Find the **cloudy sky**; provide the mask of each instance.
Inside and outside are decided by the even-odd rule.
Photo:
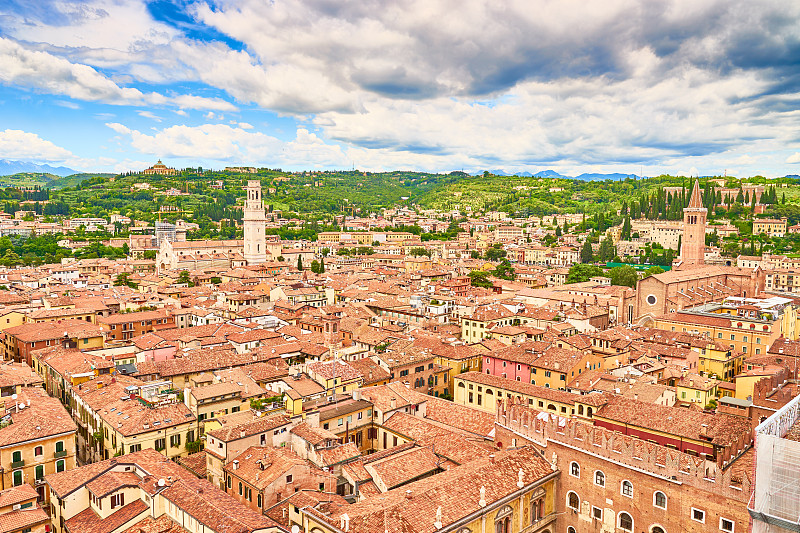
[[[322,0],[95,0],[4,0],[0,15],[0,158],[64,165],[81,170],[121,171],[144,168],[160,157],[171,166],[219,167],[238,164],[300,169],[409,169],[435,171],[501,169],[509,172],[553,169],[566,174],[597,172],[765,175],[800,174],[800,1],[630,0],[426,0],[401,2]]]

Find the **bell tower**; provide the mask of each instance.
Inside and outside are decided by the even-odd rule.
[[[261,181],[257,180],[249,180],[245,189],[246,195],[243,213],[244,248],[243,255],[248,264],[266,263],[266,242],[265,233],[266,217],[262,199]]]
[[[680,252],[681,264],[682,267],[691,266],[702,266],[704,262],[707,210],[702,204],[699,183],[696,179],[692,192],[688,207],[683,209],[684,214],[682,244]]]

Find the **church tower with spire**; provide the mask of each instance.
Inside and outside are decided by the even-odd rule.
[[[681,267],[700,266],[704,265],[705,242],[705,238],[707,215],[707,210],[702,204],[699,182],[700,181],[696,179],[692,192],[688,207],[683,209],[684,214],[682,244],[680,252]]]

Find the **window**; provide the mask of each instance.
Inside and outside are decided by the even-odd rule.
[[[578,463],[573,461],[570,465],[570,475],[571,475],[575,477],[580,477],[580,467]]]
[[[231,487],[232,480],[230,476],[228,476],[227,479],[227,488],[230,489]]]
[[[56,463],[56,472],[63,472],[65,469],[65,461],[63,460],[58,460]]]
[[[181,442],[181,435],[179,434],[175,434],[170,437],[170,442],[172,447],[176,447],[180,446]]]
[[[654,494],[653,505],[658,508],[665,509],[667,508],[667,498],[664,492],[656,491]]]
[[[13,472],[13,486],[18,486],[23,484],[23,474],[22,470],[17,470]]]
[[[243,495],[243,486],[242,482],[239,482],[238,485],[238,493],[240,496]]]
[[[56,452],[63,452],[64,450],[64,441],[57,441],[56,444]]]
[[[286,483],[291,483],[293,478],[293,476],[291,474],[286,476]]]
[[[595,476],[594,481],[595,485],[602,487],[606,486],[605,485],[605,477],[603,472],[598,470],[599,471],[595,471]]]
[[[159,438],[155,440],[155,449],[160,451],[164,449],[165,447],[165,438]]]
[[[577,512],[579,508],[580,504],[580,500],[576,493],[572,492],[569,492],[567,498],[567,506],[571,509]]]
[[[262,507],[262,494],[259,493],[257,496],[257,505],[259,508]]]
[[[44,466],[42,465],[37,465],[35,468],[35,478],[38,482],[44,478]]]
[[[729,533],[733,533],[734,529],[734,525],[735,525],[733,521],[722,517],[720,517],[719,529],[724,532]]]
[[[665,533],[665,530],[661,527],[657,525],[651,526],[650,533]]]
[[[703,523],[705,522],[705,511],[694,508],[691,508],[691,514],[692,520]]]
[[[618,527],[624,531],[633,531],[633,521],[632,516],[625,512],[620,512],[618,520]]]
[[[119,494],[111,496],[111,509],[124,506],[124,493]]]
[[[132,453],[137,452],[141,450],[141,444],[132,444],[134,445],[130,445],[130,453]]]
[[[542,496],[537,499],[531,499],[531,523],[535,523],[543,518],[545,514],[544,511],[544,497]]]
[[[603,512],[601,508],[598,508],[593,506],[592,509],[592,518],[599,521],[602,521],[602,516]]]
[[[511,523],[513,515],[513,511],[511,507],[505,505],[497,514],[495,520],[495,533],[511,533]]]
[[[574,527],[570,526],[567,530],[567,533],[576,533],[576,531]]]
[[[631,482],[627,480],[623,480],[621,484],[621,494],[627,497],[633,497],[633,487]]]

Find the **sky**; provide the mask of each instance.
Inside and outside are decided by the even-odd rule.
[[[333,169],[530,172],[551,169],[567,175],[601,172],[696,175],[777,176],[800,173],[800,1],[718,0],[410,0],[403,2],[320,0],[0,0],[0,158],[66,166],[82,171],[121,172],[146,168],[160,158],[169,166],[217,168],[240,165],[299,170]]]

